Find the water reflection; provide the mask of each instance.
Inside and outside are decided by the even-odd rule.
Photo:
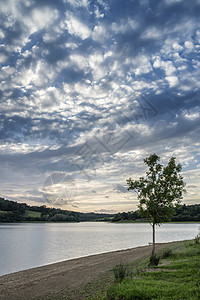
[[[87,222],[85,223],[66,223],[18,224],[0,224],[0,237],[1,241],[0,248],[0,275],[7,274],[13,272],[47,264],[88,255],[129,248],[145,245],[152,241],[152,231],[151,227],[148,223],[134,224],[123,224],[95,223]],[[192,239],[197,235],[200,224],[165,224],[156,228],[156,242],[166,242],[179,240]]]

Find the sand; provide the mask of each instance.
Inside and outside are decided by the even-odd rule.
[[[19,300],[38,299],[42,299],[50,295],[54,295],[58,294],[67,288],[74,289],[80,289],[85,284],[97,279],[99,275],[111,269],[116,265],[120,263],[133,262],[136,260],[149,256],[153,246],[144,246],[140,247],[94,255],[76,259],[69,260],[41,267],[31,269],[6,275],[0,277],[0,300]],[[173,243],[161,244],[157,244],[156,247],[157,251],[171,244],[174,244],[178,242],[171,242]]]

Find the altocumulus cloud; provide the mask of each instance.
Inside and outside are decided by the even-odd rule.
[[[137,203],[136,195],[126,192],[126,180],[129,176],[136,178],[144,173],[143,159],[155,151],[165,163],[173,154],[183,165],[184,178],[188,184],[188,192],[184,199],[185,203],[198,203],[199,197],[200,158],[199,154],[200,118],[199,96],[200,66],[199,60],[200,46],[200,1],[170,0],[154,1],[144,0],[126,1],[98,0],[94,1],[82,0],[10,0],[6,1],[0,0],[0,62],[1,68],[0,99],[1,103],[0,126],[1,196],[10,199],[38,205],[42,204],[82,211],[119,211],[136,209]]]

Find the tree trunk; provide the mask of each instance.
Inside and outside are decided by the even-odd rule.
[[[153,232],[153,243],[152,252],[152,256],[154,256],[155,252],[155,223],[152,224]]]

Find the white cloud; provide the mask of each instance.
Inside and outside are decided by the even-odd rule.
[[[141,38],[144,39],[157,39],[161,37],[162,33],[157,27],[151,27],[149,28],[148,28],[142,33]]]
[[[97,52],[95,52],[89,56],[89,65],[91,69],[91,71],[93,75],[93,79],[98,81],[99,80],[103,78],[107,73],[107,69],[106,67],[101,65],[104,60],[104,57],[101,52],[95,51]]]
[[[153,67],[156,68],[160,68],[162,65],[161,58],[158,56],[154,58]]]
[[[72,6],[77,7],[88,7],[89,3],[88,0],[62,0],[66,3],[70,3]]]
[[[46,145],[41,145],[41,143],[33,143],[33,141],[30,141],[30,144],[28,141],[25,143],[7,143],[0,145],[0,150],[1,154],[9,154],[7,153],[13,154],[17,154],[15,153],[22,154],[22,153],[25,154],[30,153],[36,151],[43,151],[49,147]]]
[[[151,84],[148,83],[143,80],[139,80],[139,81],[134,80],[132,83],[132,87],[134,91],[139,91],[152,86],[151,85]]]
[[[200,117],[200,113],[198,112],[189,112],[191,113],[188,112],[186,113],[185,113],[184,117],[187,119],[192,120],[199,119]]]
[[[171,61],[166,61],[168,62],[163,62],[162,66],[166,74],[166,75],[170,75],[174,74],[175,71],[176,73],[176,69]]]
[[[182,51],[184,49],[178,42],[174,42],[172,45],[173,49],[177,51]]]
[[[28,86],[30,87],[34,85],[37,87],[41,87],[47,84],[48,80],[47,74],[44,63],[42,61],[38,61],[35,66],[31,69],[32,68],[23,68],[19,74],[19,77],[15,79],[22,83],[20,84],[23,86]],[[48,74],[49,76],[49,73]]]
[[[112,30],[114,34],[119,34],[123,33],[122,34],[127,32],[130,31],[132,32],[138,29],[139,25],[138,21],[136,21],[136,20],[129,17],[127,19],[123,19],[120,21],[116,23],[117,22],[112,23],[111,27],[111,31]]]
[[[105,26],[101,24],[102,25],[99,25],[95,26],[93,30],[92,35],[93,40],[98,42],[101,43],[102,43],[108,39],[109,39],[110,35],[108,30]]]
[[[179,83],[179,81],[177,77],[175,76],[166,76],[165,78],[168,82],[170,87],[172,88],[178,85]]]
[[[74,85],[74,91],[76,91],[79,95],[78,99],[79,98],[82,102],[83,99],[89,101],[91,102],[89,103],[100,104],[104,104],[104,106],[106,105],[105,100],[106,95],[107,97],[107,101],[109,100],[107,92],[103,89],[101,84],[98,81],[98,85],[96,82],[96,84],[88,85],[88,83],[83,83],[79,82]],[[102,103],[99,102],[102,100]],[[82,107],[78,108],[81,109],[81,108]],[[98,99],[98,103],[97,101]],[[83,107],[82,109],[84,109]],[[98,114],[98,111],[97,112]]]
[[[92,69],[93,68],[94,68],[101,64],[103,62],[104,58],[101,52],[94,52],[96,53],[91,54],[89,58],[89,63]]]
[[[5,54],[1,53],[0,54],[0,63],[3,64],[4,64],[5,60],[6,62],[7,56]]]
[[[75,54],[71,54],[73,55],[69,55],[71,56],[69,57],[72,63],[77,65],[79,69],[84,70],[86,70],[89,66],[88,60],[87,57],[81,55]]]
[[[104,13],[100,12],[99,7],[97,6],[95,6],[95,14],[97,19],[103,18],[104,17]]]
[[[10,18],[12,18],[11,15],[15,18],[17,18],[19,15],[19,11],[18,6],[20,3],[20,1],[18,0],[17,1],[13,0],[8,0],[6,1],[1,1],[1,12],[3,12],[5,14],[10,15]]]
[[[79,20],[71,14],[67,12],[66,14],[66,18],[65,23],[67,27],[68,31],[71,35],[75,35],[79,37],[84,40],[84,39],[88,38],[91,34],[91,32],[87,25],[86,25]]]
[[[196,30],[196,37],[195,38],[196,42],[200,44],[200,30]]]
[[[2,70],[6,77],[10,75],[14,74],[15,70],[15,68],[8,66],[4,66],[6,67],[2,67]]]
[[[0,30],[0,39],[2,39],[6,36],[5,35],[1,29]]]
[[[60,36],[63,32],[64,31],[64,27],[62,23],[59,24],[58,23],[56,27],[52,26],[51,30],[47,30],[43,36],[43,38],[44,42],[49,43],[56,42],[56,41]]]
[[[1,144],[0,151],[9,156],[7,151],[24,154],[32,152],[29,157],[38,173],[51,173],[52,169],[59,171],[69,167],[68,158],[76,158],[75,152],[71,153],[71,146],[75,149],[85,142],[92,141],[95,150],[97,133],[100,138],[110,137],[113,133],[123,140],[127,131],[133,135],[132,141],[113,154],[105,149],[99,148],[100,155],[94,162],[97,177],[91,182],[86,181],[85,173],[78,169],[72,175],[81,179],[80,192],[77,196],[77,201],[82,209],[111,208],[117,203],[117,209],[134,209],[135,202],[124,202],[123,195],[115,194],[114,187],[125,182],[126,176],[132,175],[139,176],[144,174],[143,159],[155,151],[166,159],[175,154],[180,162],[184,160],[184,166],[191,168],[191,163],[200,164],[192,160],[195,141],[199,139],[198,129],[192,129],[193,124],[197,124],[199,117],[199,111],[194,109],[183,110],[185,105],[193,107],[198,100],[199,81],[200,75],[198,58],[200,35],[196,15],[192,16],[193,10],[181,14],[179,9],[175,14],[167,14],[166,4],[182,5],[180,1],[171,0],[153,5],[149,0],[133,1],[126,1],[127,10],[120,10],[115,4],[124,5],[123,1],[110,1],[111,13],[108,13],[109,8],[105,0],[98,0],[94,3],[87,0],[62,0],[62,12],[60,5],[61,1],[1,0],[1,12],[5,14],[3,19],[4,31],[0,32],[0,38],[7,37],[6,43],[1,46],[0,61],[9,65],[3,67],[1,74],[1,113],[6,114],[5,121],[0,119],[0,129],[6,144]],[[155,118],[143,119],[135,121],[134,116],[136,109],[134,105],[142,93],[156,108],[158,112]],[[16,170],[26,173],[26,161],[26,154],[20,162],[16,159]],[[128,120],[121,123],[117,122],[123,113]],[[96,193],[88,192],[90,185],[97,187]],[[22,197],[23,189],[12,192]],[[94,172],[90,166],[86,166],[84,171]],[[31,193],[27,193],[24,201],[28,200]],[[65,187],[57,185],[57,192]],[[107,124],[114,125],[112,131]],[[6,165],[2,175],[8,170]],[[36,188],[42,183],[42,178]],[[34,159],[38,154],[39,160]],[[149,17],[152,17],[150,26]],[[84,163],[84,158],[79,159]]]
[[[170,5],[175,3],[179,3],[183,1],[184,0],[165,0],[166,4]]]
[[[77,48],[79,46],[75,43],[71,42],[67,43],[64,45],[68,48],[71,48],[73,50]]]
[[[199,199],[200,190],[199,186],[200,174],[200,170],[197,165],[197,168],[188,171],[182,172],[182,173],[184,177],[184,181],[186,182],[186,187],[187,193],[184,197],[185,201],[191,204],[195,204],[198,203]]]
[[[17,19],[17,21],[22,21],[26,27],[27,25],[28,27],[30,32],[28,33],[30,34],[46,27],[50,26],[58,17],[58,11],[55,9],[50,9],[52,8],[45,6],[47,7],[34,8],[31,12],[30,10],[30,14],[23,14],[23,10],[21,8],[21,1],[17,0],[18,1],[12,0],[7,0],[5,4],[1,2],[1,7],[5,13],[6,13],[10,16],[7,19],[7,26],[11,27],[9,26],[13,25],[14,27],[14,23]],[[28,7],[32,4],[29,0],[23,3],[24,5]]]
[[[192,51],[194,47],[193,42],[191,41],[186,41],[184,44],[187,49],[187,50]]]
[[[58,17],[59,15],[58,11],[56,9],[52,9],[48,7],[45,7],[41,8],[34,8],[31,13],[32,14],[24,17],[25,24],[29,27],[30,33],[31,34],[35,32],[44,28],[47,28],[53,24]]]
[[[173,75],[176,71],[176,69],[173,64],[172,61],[166,61],[160,60],[162,59],[158,56],[154,58],[153,59],[153,67],[156,68],[160,68],[164,70],[166,75],[168,76]]]
[[[134,60],[133,66],[134,64],[135,66],[135,68],[133,68],[133,72],[137,75],[145,74],[149,73],[152,69],[152,67],[150,63],[150,61],[148,57],[143,55],[141,55],[137,56]]]

